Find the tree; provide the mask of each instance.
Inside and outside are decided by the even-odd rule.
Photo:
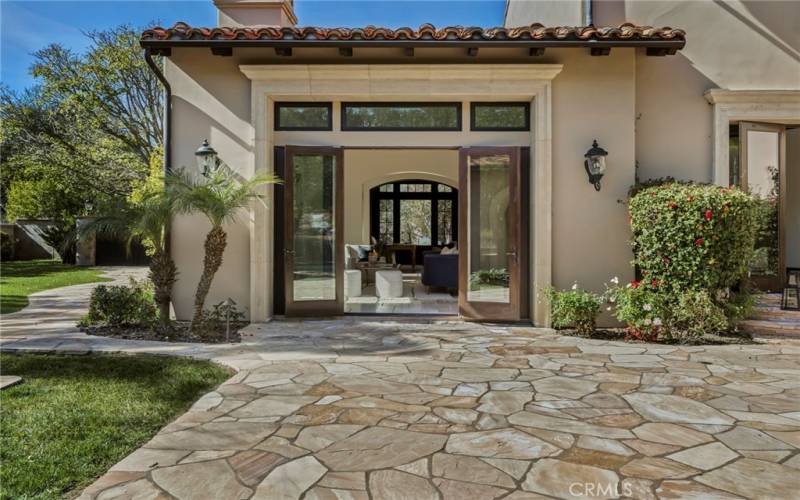
[[[149,278],[154,287],[155,301],[158,307],[160,324],[163,328],[169,324],[170,314],[171,291],[177,277],[177,269],[166,248],[166,231],[172,216],[172,202],[164,190],[144,193],[140,200],[132,204],[123,204],[115,213],[94,220],[81,230],[81,236],[97,233],[102,233],[126,239],[129,245],[137,239],[145,240],[152,250],[149,268]]]
[[[212,227],[205,238],[203,269],[196,291],[191,329],[195,329],[203,318],[205,301],[213,279],[223,260],[223,256],[227,243],[227,235],[222,224],[234,221],[242,209],[248,206],[250,202],[262,198],[257,189],[266,184],[280,182],[277,177],[270,175],[259,175],[247,180],[239,181],[233,171],[224,164],[205,177],[201,177],[179,170],[168,174],[166,178],[166,190],[178,213],[201,213],[207,217]]]
[[[162,120],[163,104],[159,84],[142,57],[138,41],[138,31],[125,25],[111,30],[87,34],[92,44],[84,54],[77,54],[57,44],[51,45],[35,53],[31,73],[38,78],[37,86],[18,93],[5,88],[0,89],[0,162],[3,209],[13,214],[21,212],[14,205],[20,198],[6,198],[16,182],[32,182],[47,203],[40,205],[28,203],[24,208],[25,216],[53,218],[66,221],[82,215],[102,214],[130,194],[134,186],[147,176],[149,160],[161,145],[163,128]]]

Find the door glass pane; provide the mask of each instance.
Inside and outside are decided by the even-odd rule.
[[[334,202],[335,184],[335,157],[327,155],[294,155],[293,194],[294,251],[293,284],[294,301],[336,300]]]
[[[438,200],[438,215],[437,228],[438,240],[437,244],[442,245],[449,244],[452,240],[453,221],[452,200]]]
[[[468,260],[469,276],[468,301],[510,303],[509,269],[514,247],[509,233],[510,203],[510,189],[511,159],[508,153],[490,156],[470,157],[468,168],[468,193],[469,223],[467,227],[469,245]]]
[[[758,217],[759,226],[754,257],[751,263],[751,274],[762,276],[777,276],[779,272],[779,229],[778,225],[780,181],[779,168],[779,144],[780,134],[775,132],[749,130],[747,138],[747,179],[749,192],[757,197],[759,206]]]
[[[432,215],[431,200],[422,199],[418,200],[414,199],[400,199],[400,243],[404,244],[431,245],[431,221]]]
[[[379,200],[379,231],[380,241],[387,243],[393,243],[394,235],[394,223],[393,200],[389,199]]]

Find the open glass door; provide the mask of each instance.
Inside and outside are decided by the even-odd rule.
[[[460,314],[469,319],[511,321],[519,320],[521,315],[521,273],[523,260],[522,249],[522,206],[520,149],[508,147],[463,148],[460,152],[459,230],[460,238],[459,306]]]
[[[286,146],[285,172],[284,262],[286,316],[335,315],[343,313],[343,269],[344,265],[343,246],[343,157],[341,149],[325,147]]]
[[[758,198],[759,202],[758,221],[759,226],[754,257],[750,266],[751,279],[758,288],[767,291],[776,291],[782,288],[784,276],[785,242],[784,230],[785,194],[785,129],[782,125],[745,122],[740,122],[739,127],[739,154],[738,175],[732,175],[737,184]]]

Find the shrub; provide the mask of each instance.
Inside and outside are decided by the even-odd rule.
[[[756,237],[756,202],[753,197],[736,188],[727,188],[718,186],[671,183],[642,189],[629,200],[629,209],[633,238],[634,262],[646,280],[654,280],[659,289],[671,292],[681,292],[686,290],[705,291],[712,297],[727,290],[746,276]]]
[[[193,332],[201,338],[218,340],[226,334],[226,329],[228,321],[230,322],[231,333],[235,331],[244,324],[244,313],[239,310],[235,302],[231,300],[231,303],[221,302],[213,306],[211,310],[204,310],[203,315],[200,321],[195,327]]]
[[[508,286],[510,277],[508,271],[504,268],[491,268],[477,271],[472,273],[469,280],[470,290],[478,290],[482,285],[506,287]]]
[[[726,305],[730,307],[747,307],[743,305],[734,306],[734,302],[718,303],[705,291],[689,290],[678,292],[660,289],[651,282],[634,282],[627,286],[608,289],[609,300],[616,305],[614,313],[616,318],[627,325],[626,332],[628,338],[645,341],[663,340],[681,342],[691,341],[707,335],[717,334],[732,328],[732,323],[726,315]],[[743,294],[749,304],[751,295]]]
[[[118,327],[136,326],[153,327],[157,321],[157,311],[154,300],[152,285],[145,281],[138,282],[131,278],[129,286],[116,286],[100,285],[95,288],[91,295],[89,311],[80,321],[81,326],[96,325]]]
[[[0,260],[9,261],[14,259],[15,249],[15,243],[13,238],[9,234],[5,233],[0,233]]]
[[[559,291],[551,286],[545,293],[551,307],[551,315],[552,323],[555,328],[574,328],[579,334],[588,335],[594,332],[596,327],[596,319],[605,300],[602,296],[588,291],[579,289],[576,283],[570,291]]]
[[[681,341],[695,339],[711,334],[716,334],[727,329],[728,325],[724,309],[715,303],[707,292],[689,290],[678,295],[676,300],[670,306],[666,320],[665,337],[669,340],[676,340]]]
[[[643,283],[635,281],[625,286],[612,288],[608,290],[609,301],[615,304],[614,314],[617,319],[627,325],[626,334],[629,339],[647,341],[656,341],[663,329],[664,316],[668,309],[665,303],[664,294],[650,283]]]

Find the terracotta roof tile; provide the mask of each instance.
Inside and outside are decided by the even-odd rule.
[[[516,28],[447,27],[437,28],[430,24],[425,24],[416,29],[405,27],[394,29],[371,26],[360,28],[288,27],[237,28],[221,27],[208,28],[196,27],[180,22],[169,28],[157,27],[144,31],[140,40],[144,43],[158,41],[320,41],[339,41],[353,42],[362,41],[452,41],[456,42],[527,41],[599,41],[603,42],[628,41],[685,41],[685,34],[683,30],[667,27],[657,28],[626,23],[616,27],[546,27],[538,23]]]

